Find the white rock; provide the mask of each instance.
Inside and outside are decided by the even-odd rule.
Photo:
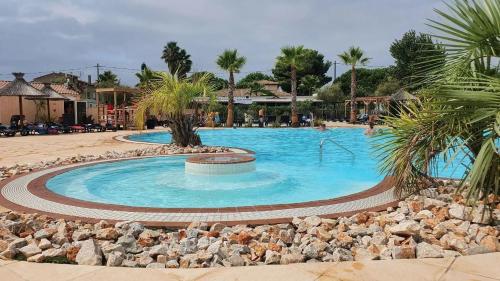
[[[89,240],[84,241],[81,243],[81,247],[76,257],[76,262],[80,265],[102,265],[102,256],[100,247],[97,244],[93,239],[89,239]]]

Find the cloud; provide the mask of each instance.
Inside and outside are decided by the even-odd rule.
[[[169,41],[176,41],[192,55],[193,70],[207,70],[226,76],[215,64],[216,56],[225,48],[236,48],[247,57],[247,63],[238,78],[251,71],[261,71],[269,73],[282,46],[293,44],[301,44],[319,51],[330,61],[338,60],[337,55],[352,45],[360,46],[372,60],[370,65],[389,65],[394,62],[388,50],[391,43],[409,29],[429,31],[425,24],[427,18],[434,17],[433,7],[443,7],[441,0],[376,0],[355,0],[351,1],[331,0],[264,0],[242,1],[220,0],[131,0],[111,1],[87,0],[83,1],[71,0],[0,0],[5,3],[0,11],[2,42],[0,46],[0,73],[9,73],[16,69],[30,72],[56,70],[81,67],[82,75],[94,74],[95,69],[85,67],[97,64],[135,69],[144,61],[153,69],[166,70],[166,64],[160,59],[163,46]],[[125,83],[132,85],[136,83],[133,71],[113,69]],[[337,74],[347,70],[346,66],[338,65]]]

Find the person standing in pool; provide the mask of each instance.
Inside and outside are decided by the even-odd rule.
[[[319,131],[323,132],[328,130],[326,127],[326,126],[323,122],[318,128]]]
[[[365,135],[370,136],[374,135],[376,132],[375,128],[374,127],[374,122],[370,122],[369,124],[369,128],[366,129],[364,133]]]

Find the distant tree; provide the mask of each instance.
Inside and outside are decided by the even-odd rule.
[[[397,92],[401,87],[401,85],[399,81],[391,77],[388,78],[388,79],[380,83],[377,87],[374,93],[377,96],[389,96]]]
[[[239,56],[236,49],[232,50],[228,49],[218,56],[216,63],[222,69],[229,73],[229,92],[228,97],[227,118],[226,123],[227,127],[232,127],[234,118],[234,94],[235,86],[234,73],[239,73],[241,69],[246,62],[246,58],[242,56]]]
[[[185,49],[180,48],[177,44],[177,42],[168,42],[163,51],[161,58],[164,60],[168,67],[169,71],[172,75],[177,74],[181,78],[185,78],[187,73],[191,70],[192,62],[190,59],[190,56]]]
[[[344,64],[351,66],[351,87],[350,91],[351,105],[350,122],[354,124],[357,120],[356,115],[357,106],[355,101],[356,97],[356,88],[357,84],[356,75],[356,65],[360,64],[361,65],[365,65],[369,60],[369,58],[365,57],[364,52],[358,47],[351,46],[346,52],[339,54],[339,57]]]
[[[303,77],[300,80],[298,87],[298,91],[304,94],[305,95],[312,95],[320,86],[321,88],[321,83],[318,77],[314,75],[307,75]]]
[[[228,87],[228,81],[225,79],[218,77],[213,73],[205,71],[199,71],[201,72],[197,72],[193,73],[190,77],[190,80],[194,82],[200,78],[206,75],[208,76],[208,80],[209,82],[212,86],[213,90],[217,91]]]
[[[137,86],[135,87],[146,88],[151,86],[153,81],[156,80],[160,79],[160,75],[155,71],[151,70],[145,63],[141,63],[141,72],[139,72],[135,74],[139,81],[139,83],[135,85]]]
[[[266,80],[275,81],[274,77],[270,75],[264,74],[260,72],[251,72],[241,79],[239,81],[236,85],[236,88],[250,88],[250,86],[254,84],[254,82],[261,80]]]
[[[300,88],[298,94],[301,95],[311,94],[315,89],[319,88],[332,80],[332,78],[326,75],[327,72],[332,64],[329,60],[325,60],[324,55],[315,50],[304,48],[303,54],[304,62],[302,66],[297,69],[297,81],[302,82],[304,77],[309,75],[316,77],[316,83],[312,84],[308,83]],[[276,80],[280,82],[281,88],[289,93],[291,90],[291,74],[289,65],[284,64],[277,60],[272,72]],[[313,80],[310,78],[306,78],[309,83]]]
[[[364,68],[357,68],[356,71],[357,82],[356,91],[356,95],[361,97],[366,96],[370,96],[374,95],[378,85],[386,80],[391,79],[392,73],[390,68],[374,68],[370,69]],[[341,88],[344,93],[349,93],[351,85],[351,70],[349,70],[344,73],[337,77],[337,78],[334,82],[339,84]]]
[[[413,29],[404,34],[402,38],[394,41],[390,47],[390,52],[396,63],[394,71],[394,76],[404,84],[409,86],[414,89],[419,87],[419,83],[424,75],[423,71],[428,68],[429,61],[444,63],[444,49],[439,45],[434,43],[429,35],[421,33],[417,34]]]
[[[98,82],[97,80],[98,87],[112,87],[120,85],[120,82],[116,74],[109,70],[104,72],[98,76]]]
[[[292,94],[291,103],[291,123],[292,127],[299,127],[300,125],[298,118],[297,105],[297,73],[298,69],[302,69],[306,63],[305,49],[301,46],[295,46],[283,47],[281,50],[281,55],[277,57],[276,68],[274,69],[280,69],[281,73],[284,74],[286,73],[286,69],[288,69],[290,75],[288,76],[290,80],[291,88],[291,96]],[[276,74],[273,68],[273,72],[276,77]]]
[[[331,85],[326,85],[316,91],[317,97],[319,99],[326,103],[344,102],[346,98],[346,97],[340,86],[340,85],[341,84],[335,83]]]

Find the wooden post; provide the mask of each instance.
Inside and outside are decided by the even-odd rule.
[[[96,93],[96,98],[97,114],[97,124],[101,124],[100,115],[99,100],[99,96],[97,92]]]
[[[123,100],[123,126],[125,130],[127,126],[126,125],[127,122],[126,117],[127,117],[126,112],[126,108],[125,110],[126,104],[126,99],[127,95],[125,91],[124,93]]]
[[[114,101],[114,125],[116,128],[118,124],[117,121],[117,95],[116,91],[113,91]]]
[[[50,122],[51,121],[50,114],[50,102],[48,98],[47,101],[47,122]]]
[[[23,105],[22,96],[17,97],[19,98],[19,109],[20,115],[23,115]]]

